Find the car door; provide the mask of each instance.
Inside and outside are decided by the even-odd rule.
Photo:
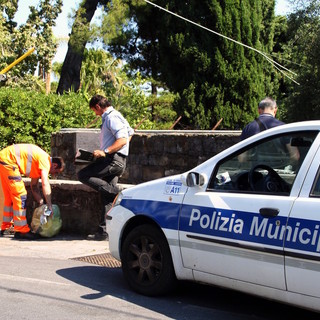
[[[320,169],[319,165],[320,161],[320,153],[319,149],[309,169],[301,191],[299,196],[295,202],[288,221],[287,232],[285,239],[285,266],[288,291],[304,294],[309,296],[320,297],[320,212]],[[319,146],[320,141],[315,145]]]
[[[202,172],[203,175],[211,176],[209,183],[202,188],[198,186],[188,188],[182,205],[179,230],[181,251],[184,267],[193,269],[196,280],[215,283],[224,277],[281,289],[286,289],[284,270],[284,251],[283,246],[286,224],[293,204],[296,198],[303,179],[299,178],[299,171],[302,166],[307,150],[300,155],[298,147],[294,145],[303,138],[303,132],[276,136],[253,143],[246,148],[227,156]],[[316,134],[305,133],[306,137],[312,140]],[[299,153],[298,159],[293,157]],[[284,146],[289,147],[285,151]],[[194,172],[195,176],[200,173]]]

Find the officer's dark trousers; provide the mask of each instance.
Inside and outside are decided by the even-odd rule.
[[[79,171],[78,176],[79,181],[89,186],[100,193],[102,201],[101,223],[103,223],[105,218],[105,211],[111,208],[112,203],[116,195],[119,191],[117,184],[119,178],[125,170],[126,164],[126,157],[116,153],[114,154],[108,155],[105,157],[97,158],[97,160]]]

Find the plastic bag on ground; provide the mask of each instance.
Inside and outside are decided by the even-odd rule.
[[[34,210],[31,223],[31,227],[33,231],[34,232],[39,234],[43,237],[48,237],[46,238],[52,237],[58,234],[59,233],[62,226],[62,222],[60,214],[60,210],[58,206],[54,204],[52,206],[53,211],[52,215],[48,216],[46,214],[47,208],[46,204],[39,207]]]

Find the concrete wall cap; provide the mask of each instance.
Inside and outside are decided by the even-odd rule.
[[[78,190],[89,192],[96,192],[95,190],[79,181],[73,180],[64,180],[50,179],[50,185],[53,187],[58,187],[61,189],[77,191]],[[126,189],[134,186],[134,184],[120,184],[122,183],[118,184],[123,187],[122,188]],[[26,186],[30,186],[31,179],[29,178],[23,178],[23,180]],[[41,178],[40,180],[39,179],[41,185]]]
[[[135,130],[136,135],[137,134],[153,134],[180,135],[196,134],[199,135],[235,135],[235,136],[239,135],[239,133],[243,132],[240,130],[231,130],[233,131],[227,130]],[[100,129],[94,128],[61,128],[59,132],[67,133],[78,132],[100,132]]]

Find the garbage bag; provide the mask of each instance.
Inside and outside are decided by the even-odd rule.
[[[53,237],[59,233],[62,226],[62,222],[60,214],[60,210],[57,205],[53,204],[52,207],[53,211],[52,215],[48,216],[48,211],[46,205],[42,205],[34,210],[31,223],[31,227],[34,232],[39,234],[43,237]]]

